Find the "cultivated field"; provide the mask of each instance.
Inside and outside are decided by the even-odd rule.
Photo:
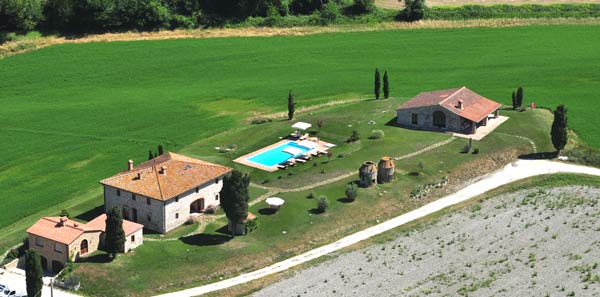
[[[340,99],[371,97],[373,71],[375,67],[389,70],[392,94],[399,103],[421,91],[465,85],[487,97],[509,104],[510,92],[519,85],[525,86],[525,100],[552,107],[564,101],[569,108],[571,126],[589,145],[600,146],[600,129],[593,105],[600,75],[596,50],[600,43],[600,26],[537,26],[531,27],[387,31],[286,37],[227,38],[76,44],[59,45],[0,60],[0,142],[0,185],[5,213],[0,219],[0,247],[4,248],[15,243],[24,236],[23,230],[41,215],[55,215],[63,208],[70,208],[74,214],[102,205],[101,190],[96,181],[125,168],[126,159],[134,159],[137,163],[147,159],[148,150],[163,142],[168,150],[191,152],[198,158],[219,158],[210,149],[225,142],[215,143],[201,142],[226,130],[237,131],[249,126],[248,119],[260,114],[284,110],[288,89],[294,89],[299,107]],[[515,127],[515,131],[530,131],[529,127]],[[260,177],[275,180],[277,175]]]
[[[334,259],[299,272],[292,276],[258,292],[253,296],[390,296],[400,293],[405,296],[600,296],[599,236],[600,188],[584,186],[565,186],[557,188],[535,188],[499,196],[442,217],[435,223],[416,230],[411,230],[387,242],[342,255]]]
[[[432,6],[455,6],[466,5],[470,4],[479,5],[513,4],[544,4],[567,3],[596,3],[600,2],[600,0],[427,0],[425,5]],[[379,7],[389,9],[404,9],[404,2],[396,0],[375,0],[375,4]]]

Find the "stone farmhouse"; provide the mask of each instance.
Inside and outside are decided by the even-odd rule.
[[[116,206],[121,208],[124,219],[130,220],[143,224],[145,228],[161,233],[165,233],[185,223],[193,214],[202,212],[209,206],[218,207],[220,203],[219,196],[222,186],[223,176],[231,172],[231,168],[169,152],[134,167],[133,161],[129,160],[127,170],[118,174],[100,181],[104,188],[104,202],[106,211]]]
[[[421,93],[409,100],[397,109],[397,123],[401,126],[418,129],[442,131],[449,131],[464,134],[475,134],[478,127],[487,125],[489,120],[493,120],[499,117],[499,111],[501,104],[486,98],[476,93],[465,87],[451,89],[434,91]]]
[[[85,257],[102,247],[104,243],[106,214],[102,214],[86,224],[82,224],[64,217],[44,217],[40,219],[27,230],[28,236],[29,248],[37,251],[41,257],[41,263],[44,270],[51,271],[56,273],[62,270],[69,259],[76,261],[81,257]],[[143,225],[125,220],[123,220],[123,228],[126,236],[125,251],[129,251],[134,249],[143,243]]]

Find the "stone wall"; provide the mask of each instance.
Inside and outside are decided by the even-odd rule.
[[[68,246],[64,244],[55,242],[55,241],[46,238],[31,234],[28,235],[29,243],[29,249],[32,249],[38,252],[41,257],[45,258],[47,263],[46,270],[51,271],[53,270],[52,263],[54,261],[60,262],[64,266],[66,263],[69,255]],[[55,251],[55,244],[59,246],[60,252]],[[38,240],[38,244],[36,244],[36,237]]]
[[[142,224],[148,229],[158,232],[165,233],[166,231],[164,212],[164,206],[165,202],[160,200],[150,198],[137,194],[135,196],[135,200],[133,200],[131,192],[120,190],[120,195],[118,195],[116,188],[104,185],[105,212],[106,212],[116,206],[124,210],[124,219]],[[134,217],[134,208],[137,213],[137,218]]]
[[[126,240],[124,246],[124,251],[126,252],[130,251],[143,244],[143,229],[141,229],[127,236],[126,235]]]
[[[72,260],[77,260],[81,257],[85,257],[89,255],[99,249],[100,245],[100,237],[101,231],[95,231],[93,232],[86,232],[69,245],[69,254],[72,258]],[[85,254],[81,254],[81,243],[84,239],[88,241],[88,252]]]
[[[440,106],[435,105],[433,106],[422,107],[410,109],[401,109],[397,110],[397,124],[407,127],[418,129],[440,131],[449,131],[462,133],[465,131],[461,131],[462,118],[456,114],[451,112]],[[441,128],[435,127],[433,121],[433,115],[435,111],[440,111],[444,113],[446,117],[446,128]],[[414,125],[412,122],[412,114],[414,113],[418,115],[418,124]]]
[[[204,200],[204,207],[212,206],[217,207],[220,205],[219,194],[222,188],[222,178],[219,178],[196,188],[191,190],[179,195],[179,199],[171,199],[165,202],[166,228],[165,233],[185,223],[190,217],[190,206],[193,202],[203,198]]]

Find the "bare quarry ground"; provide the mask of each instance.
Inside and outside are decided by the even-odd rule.
[[[333,259],[298,272],[293,276],[256,292],[255,296],[453,296],[461,295],[476,296],[600,296],[600,207],[598,203],[600,189],[581,186],[571,186],[551,189],[533,189],[502,195],[442,217],[436,222],[421,229],[408,232],[386,243],[340,255]]]

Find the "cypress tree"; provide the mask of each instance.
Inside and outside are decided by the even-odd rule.
[[[163,146],[164,145],[160,144],[158,146],[158,153],[159,155],[163,155],[164,153]]]
[[[116,258],[118,253],[124,251],[125,235],[124,231],[122,227],[123,221],[122,215],[119,207],[115,207],[110,209],[107,215],[106,221],[106,225],[105,246],[106,250],[111,257]]]
[[[288,120],[292,120],[295,112],[295,106],[294,97],[292,91],[293,90],[290,90],[288,96]]]
[[[512,94],[512,103],[513,109],[517,109],[517,101],[515,91],[513,91]]]
[[[380,93],[380,83],[381,85],[380,78],[380,74],[378,68],[377,69],[376,67],[375,72],[374,89],[375,99],[379,99]]]
[[[34,250],[28,250],[26,253],[25,263],[26,281],[26,285],[27,295],[37,297],[41,296],[41,292],[43,284],[42,278],[43,276],[43,270],[41,264],[41,259],[38,253]]]
[[[235,226],[242,223],[246,220],[248,214],[249,188],[250,178],[248,174],[244,174],[238,170],[234,170],[229,174],[224,177],[222,189],[220,193],[221,201],[221,206],[225,212],[226,216],[233,225],[234,230]],[[235,236],[235,229],[231,234]]]
[[[389,98],[389,86],[388,75],[387,71],[384,71],[383,80],[383,89],[384,97],[385,99]]]
[[[516,99],[517,105],[518,107],[522,107],[523,97],[523,88],[521,87],[519,87],[516,94]]]
[[[154,158],[154,156],[151,149],[149,151],[148,160],[150,160]]]
[[[568,139],[567,132],[567,110],[563,105],[559,105],[554,112],[554,118],[551,129],[551,137],[552,143],[558,154],[564,148],[566,144]]]

